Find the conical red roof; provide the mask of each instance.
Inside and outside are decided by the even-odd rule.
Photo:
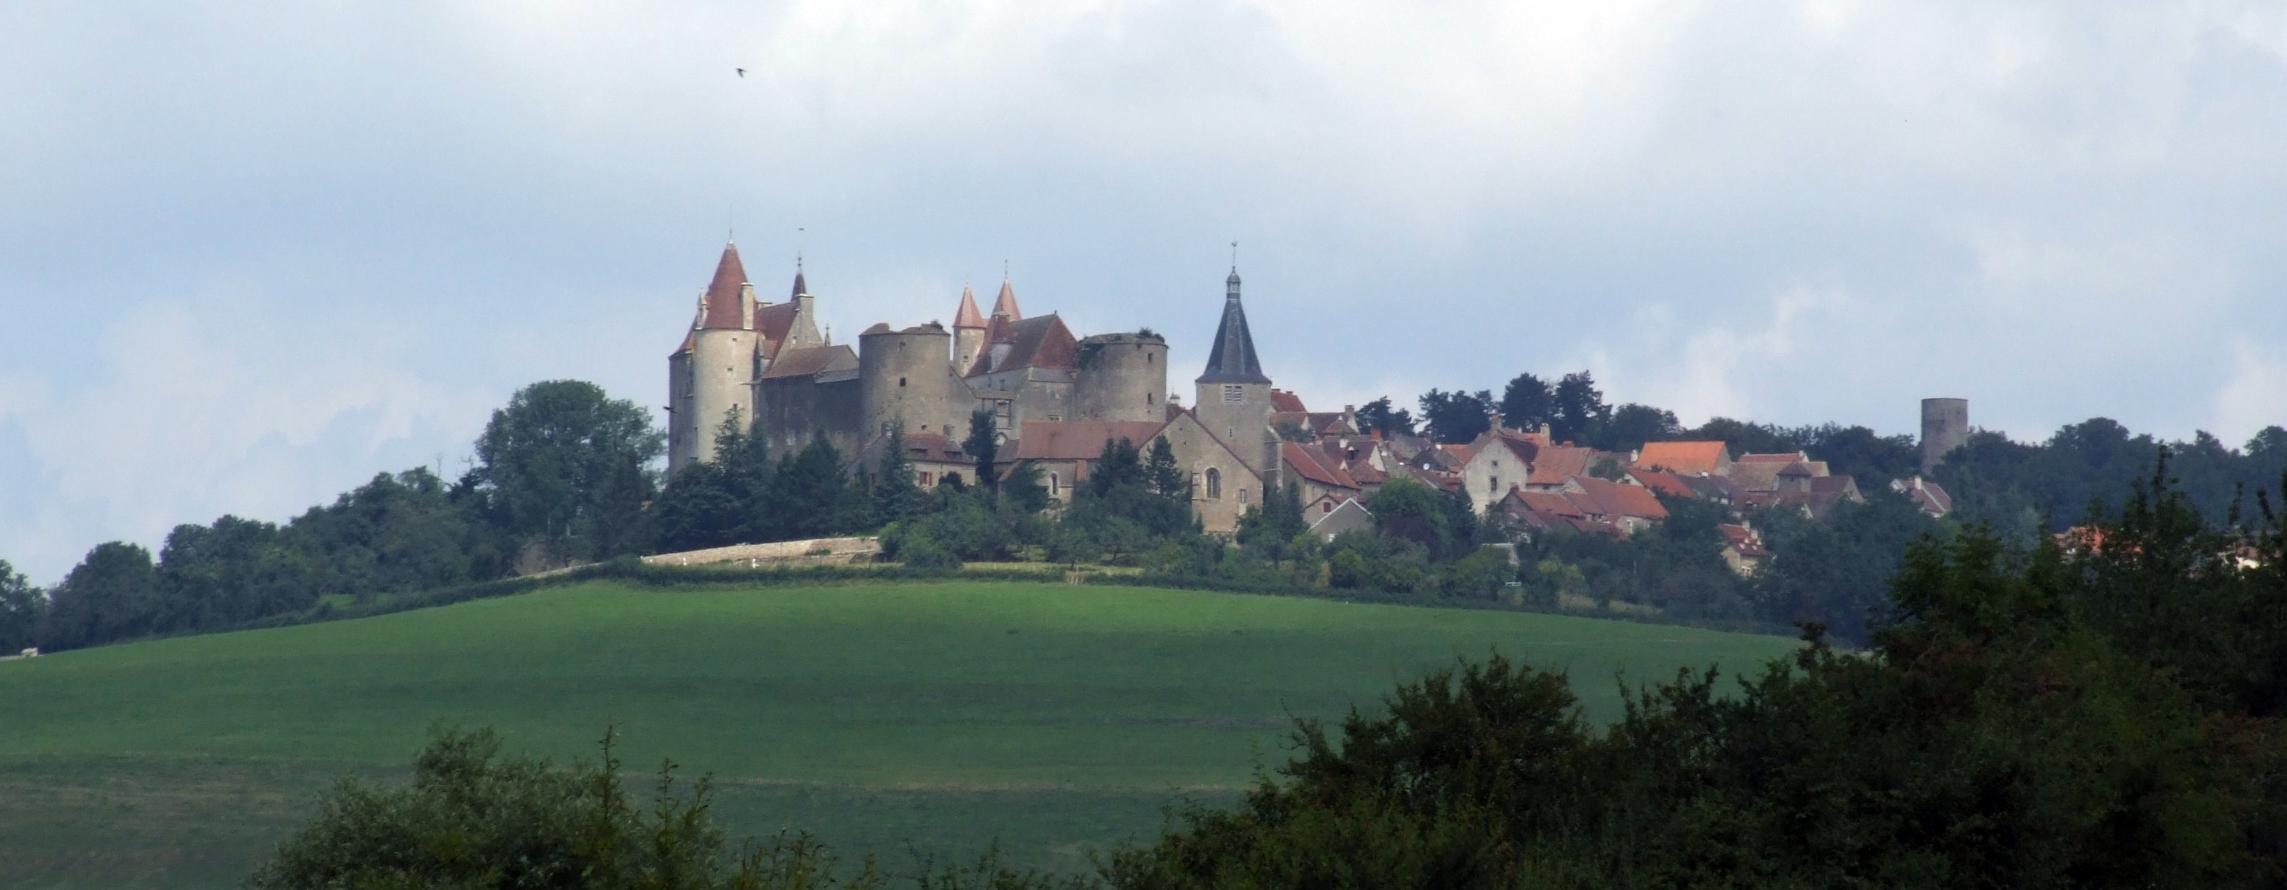
[[[1017,321],[1022,319],[1012,287],[1005,279],[1003,285],[998,294],[992,314],[997,317],[1004,316],[1010,321]]]
[[[742,309],[743,289],[748,280],[735,243],[726,246],[705,296],[705,309],[701,327],[713,329],[723,328],[732,329],[742,328]]]
[[[954,329],[981,329],[988,325],[978,307],[971,289],[964,285],[958,311],[953,323]]]

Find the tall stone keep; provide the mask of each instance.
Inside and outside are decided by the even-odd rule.
[[[1095,335],[1078,341],[1073,397],[1074,416],[1095,420],[1133,422],[1164,422],[1167,416],[1163,400],[1168,392],[1166,366],[1168,346],[1157,333],[1138,332]]]
[[[743,423],[751,423],[755,413],[753,383],[759,371],[755,356],[758,349],[753,286],[748,280],[735,244],[726,245],[708,288],[699,297],[696,316],[684,343],[670,356],[669,461],[671,470],[713,458],[714,438],[724,420],[736,409]]]
[[[1271,380],[1262,371],[1241,301],[1241,278],[1234,267],[1227,279],[1226,299],[1205,372],[1196,379],[1195,416],[1212,434],[1220,438],[1267,483],[1273,483],[1277,467],[1277,437],[1268,424],[1272,413]]]
[[[1966,443],[1969,433],[1968,400],[1959,398],[1926,398],[1921,401],[1921,468],[1923,473],[1929,473],[1952,451]]]

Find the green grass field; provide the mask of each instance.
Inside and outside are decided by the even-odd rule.
[[[619,723],[629,768],[651,769],[664,757],[721,782],[720,814],[738,835],[808,827],[847,853],[877,853],[891,867],[1000,840],[1021,861],[1081,868],[1089,849],[1152,834],[1171,802],[1228,803],[1259,768],[1279,764],[1289,716],[1332,716],[1376,701],[1395,683],[1488,651],[1570,672],[1592,718],[1611,719],[1620,711],[1616,675],[1650,683],[1685,665],[1752,669],[1792,648],[1788,639],[1547,615],[1387,606],[1187,591],[1010,583],[963,583],[667,591],[597,583],[354,621],[146,642],[0,664],[0,887],[227,886],[300,818],[336,776],[398,777],[433,721],[497,727],[513,750],[590,757],[603,726]]]

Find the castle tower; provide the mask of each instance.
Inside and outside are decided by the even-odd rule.
[[[1921,469],[1924,474],[1931,473],[1947,454],[1966,443],[1969,433],[1968,400],[1959,398],[1927,398],[1921,401]]]
[[[966,431],[953,417],[955,375],[947,364],[951,336],[945,328],[933,322],[898,331],[880,323],[862,333],[859,338],[860,442],[866,441],[888,429],[894,422],[907,432],[921,431],[944,433],[957,441]],[[965,424],[968,415],[963,411],[958,422]]]
[[[991,366],[997,367],[1013,347],[1015,339],[1015,323],[1022,320],[1010,282],[1005,278],[988,321],[986,334],[984,338]]]
[[[965,375],[975,366],[987,343],[987,321],[979,310],[971,289],[965,285],[954,321],[953,367],[956,375]]]
[[[710,284],[700,298],[697,316],[682,348],[670,357],[669,456],[670,472],[689,463],[713,459],[714,436],[733,408],[750,424],[756,411],[753,401],[757,339],[754,294],[734,242],[726,245]]]
[[[1271,380],[1262,372],[1240,297],[1241,279],[1234,266],[1226,282],[1226,299],[1205,372],[1196,379],[1196,399],[1193,411],[1199,421],[1224,442],[1270,484],[1278,467],[1275,433],[1269,428]]]
[[[1164,422],[1167,418],[1163,399],[1167,392],[1167,346],[1163,338],[1152,332],[1095,335],[1079,341],[1075,361],[1076,370],[1073,388],[1074,413],[1077,417],[1091,420]]]

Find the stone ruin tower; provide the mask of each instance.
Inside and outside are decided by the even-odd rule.
[[[1959,398],[1926,398],[1921,401],[1921,471],[1925,474],[1931,473],[1947,454],[1966,443],[1969,433],[1968,400]]]

